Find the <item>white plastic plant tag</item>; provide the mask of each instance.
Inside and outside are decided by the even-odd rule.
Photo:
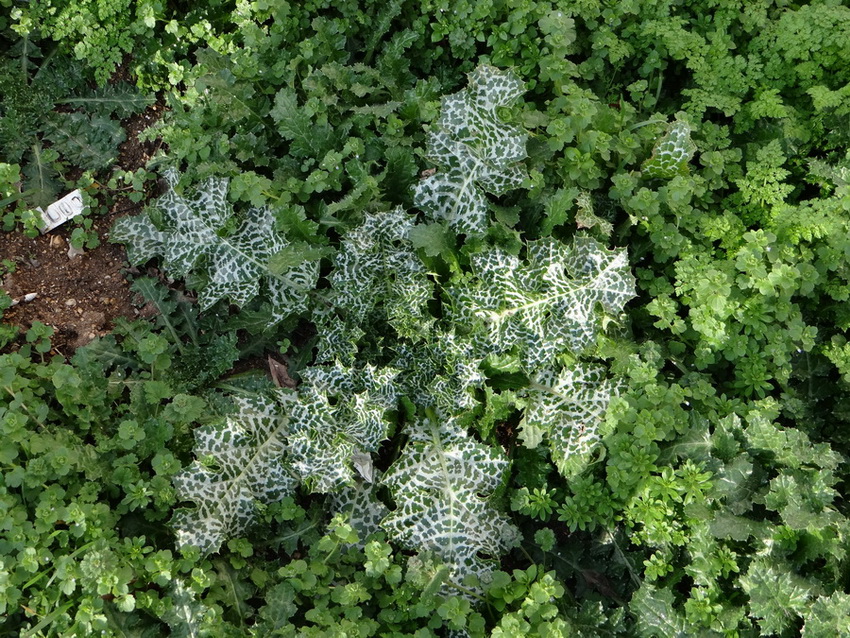
[[[78,189],[69,193],[62,198],[49,205],[45,211],[39,208],[44,224],[39,230],[43,234],[50,231],[83,212],[84,206],[81,191]]]

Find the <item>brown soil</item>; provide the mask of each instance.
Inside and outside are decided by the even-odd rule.
[[[41,237],[29,238],[18,232],[0,233],[0,259],[14,262],[14,273],[0,268],[0,287],[13,298],[22,300],[3,313],[2,320],[26,330],[37,320],[54,328],[53,352],[67,357],[77,348],[110,331],[117,317],[139,315],[133,304],[133,297],[122,271],[127,266],[124,246],[109,243],[109,230],[116,218],[139,212],[143,204],[134,204],[125,197],[118,197],[108,214],[94,220],[93,229],[100,239],[100,246],[72,258],[68,256],[68,239],[75,226],[72,220]],[[127,133],[127,141],[120,146],[118,165],[124,170],[135,170],[145,165],[159,148],[159,142],[139,142],[138,134],[160,118],[164,109],[161,104],[155,104],[145,111],[122,122]],[[37,296],[31,301],[24,301],[22,297],[33,293]]]
[[[95,226],[102,242],[101,246],[72,259],[67,256],[69,229],[30,239],[19,233],[9,233],[0,249],[0,258],[12,260],[16,266],[15,272],[3,277],[2,288],[14,299],[34,292],[38,297],[28,302],[23,301],[5,312],[2,320],[27,329],[36,321],[52,326],[55,332],[53,339],[54,349],[57,353],[67,356],[76,348],[109,331],[117,316],[134,316],[128,286],[121,273],[125,252],[123,247],[106,243],[107,230],[112,222],[109,218],[98,220]]]
[[[123,120],[122,124],[127,134],[127,140],[119,148],[118,165],[126,170],[135,170],[145,165],[161,146],[161,140],[140,142],[138,138],[139,134],[152,125],[161,117],[165,109],[160,103],[155,103],[143,112]]]

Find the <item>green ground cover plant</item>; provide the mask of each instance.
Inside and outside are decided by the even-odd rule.
[[[0,0],[0,36],[9,47],[0,67],[0,191],[5,229],[20,232],[38,191],[31,180],[75,167],[104,178],[114,162],[122,117],[157,97],[169,110],[145,135],[164,142],[152,165],[168,186],[139,213],[117,220],[110,238],[126,245],[130,264],[157,266],[159,278],[138,276],[132,286],[154,317],[124,321],[69,359],[51,354],[49,326],[4,326],[0,338],[0,500],[0,635],[51,636],[850,636],[847,481],[850,357],[850,165],[846,111],[849,9],[840,2],[553,2],[290,2],[275,0],[201,3],[50,2],[17,4]],[[256,366],[257,356],[276,362],[274,381]],[[113,81],[119,67],[137,86]]]

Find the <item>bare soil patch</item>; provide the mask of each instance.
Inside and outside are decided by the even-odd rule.
[[[134,204],[126,198],[118,198],[108,214],[94,220],[93,228],[100,240],[100,246],[70,259],[68,239],[75,225],[71,221],[43,236],[29,238],[18,232],[0,233],[0,259],[14,262],[14,272],[0,271],[0,287],[15,300],[36,293],[32,301],[22,301],[4,312],[2,321],[27,330],[36,320],[54,328],[53,352],[68,357],[77,348],[110,331],[119,316],[133,317],[138,315],[124,270],[127,266],[124,246],[109,244],[109,230],[117,217],[136,213],[141,210],[143,203]],[[163,104],[154,104],[143,112],[122,121],[128,139],[120,146],[118,165],[123,169],[132,171],[145,166],[161,145],[159,141],[139,141],[138,135],[162,116]],[[156,193],[147,193],[148,198]]]
[[[12,260],[16,265],[16,271],[3,277],[2,288],[14,299],[33,293],[37,295],[32,301],[19,303],[4,313],[3,320],[27,329],[37,320],[54,328],[54,351],[67,357],[76,348],[109,331],[117,316],[133,316],[132,294],[121,272],[125,259],[125,249],[121,246],[107,243],[108,230],[112,218],[104,218],[96,222],[95,227],[102,242],[101,246],[73,258],[68,257],[68,243],[69,229],[30,239],[19,233],[8,233],[0,247],[0,258]]]

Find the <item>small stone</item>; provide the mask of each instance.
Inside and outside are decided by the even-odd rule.
[[[70,308],[76,306],[77,302],[75,299],[72,298],[65,301],[65,305]]]
[[[73,259],[78,256],[84,255],[85,251],[82,249],[78,249],[69,244],[69,247],[67,253],[68,258]]]

